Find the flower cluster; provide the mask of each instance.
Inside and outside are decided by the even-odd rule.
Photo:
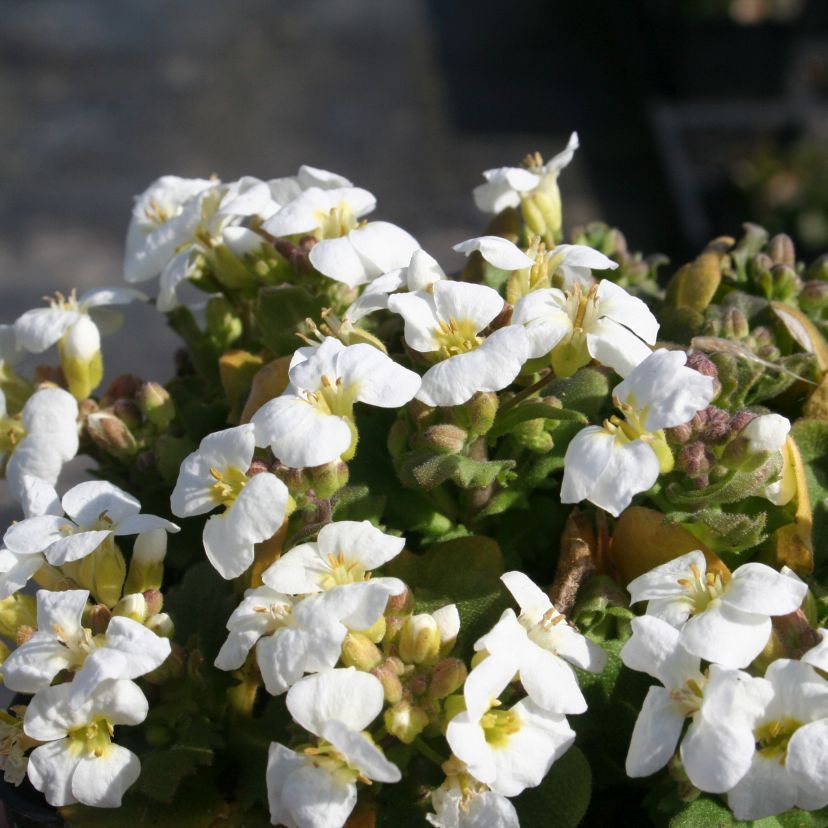
[[[439,263],[405,229],[372,217],[376,198],[340,175],[309,166],[277,179],[158,179],[136,199],[127,233],[124,276],[129,285],[61,295],[0,329],[0,467],[20,512],[0,545],[0,671],[16,701],[0,718],[0,764],[10,784],[32,784],[71,826],[98,824],[90,807],[121,808],[117,821],[162,824],[184,813],[236,824],[323,828],[415,818],[440,828],[535,825],[559,807],[572,823],[628,808],[642,824],[654,814],[692,823],[696,800],[738,820],[828,807],[828,603],[825,598],[825,447],[828,443],[828,345],[825,341],[824,264],[798,265],[791,240],[749,228],[744,240],[717,239],[662,286],[655,273],[661,259],[629,252],[621,232],[597,223],[566,233],[558,177],[579,149],[575,133],[561,154],[487,171],[473,198],[491,223]],[[131,374],[104,380],[103,342],[122,322],[115,306],[151,302],[183,340],[174,378],[165,385]],[[94,461],[93,478],[67,488],[61,470],[79,454]],[[629,778],[663,773],[646,802],[624,781],[622,743]]]

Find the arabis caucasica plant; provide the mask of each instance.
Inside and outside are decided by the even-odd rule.
[[[0,766],[7,780],[72,826],[98,825],[506,828],[603,824],[619,813],[631,824],[722,826],[782,815],[778,824],[819,824],[828,818],[828,523],[828,361],[825,263],[798,263],[792,239],[748,225],[743,239],[718,238],[669,278],[656,278],[660,258],[631,253],[620,231],[601,224],[566,229],[559,177],[579,148],[575,134],[560,155],[487,171],[473,198],[486,217],[440,261],[403,228],[376,217],[376,197],[339,174],[308,166],[278,178],[160,178],[136,199],[127,233],[123,286],[67,294],[0,326],[0,465],[13,515],[0,544],[0,676],[15,699],[0,717]],[[132,374],[105,378],[107,338],[122,320],[116,306],[151,302],[184,343],[171,366],[132,365]],[[63,469],[81,455],[88,480]]]

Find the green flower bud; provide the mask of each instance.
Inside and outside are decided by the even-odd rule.
[[[359,633],[347,633],[342,645],[342,662],[347,667],[355,667],[359,670],[367,672],[372,670],[382,662],[383,656],[376,644],[367,637]]]
[[[163,527],[139,534],[136,539],[134,545],[125,587],[126,593],[143,593],[149,590],[158,590],[162,586],[164,570],[163,563],[166,555],[167,545],[167,534]]]
[[[432,671],[428,689],[428,696],[434,699],[442,699],[456,692],[464,683],[468,673],[466,666],[462,660],[455,658],[447,658],[436,664]]]
[[[339,459],[323,465],[304,469],[310,486],[318,498],[326,499],[330,497],[342,488],[347,485],[349,478],[348,464]]]
[[[405,700],[401,700],[384,712],[384,721],[387,731],[405,744],[411,744],[430,723],[429,715],[421,708]]]
[[[69,390],[76,399],[82,400],[89,396],[100,383],[103,377],[103,365],[100,347],[100,336],[97,325],[84,313],[66,332],[61,339],[58,346],[61,365]]]
[[[148,615],[147,608],[147,603],[143,594],[139,593],[127,594],[117,602],[112,609],[112,615],[126,617],[143,624]]]
[[[468,438],[468,433],[463,429],[455,425],[445,423],[428,427],[421,437],[422,443],[441,454],[456,454],[462,451]]]
[[[493,426],[499,405],[497,394],[490,392],[478,392],[466,403],[460,406],[468,420],[469,429],[474,435],[479,436],[486,434]]]
[[[146,627],[157,635],[161,637],[172,639],[174,635],[174,623],[168,614],[162,612],[150,616],[144,623]]]
[[[406,423],[402,420],[396,420],[392,425],[387,438],[387,446],[390,456],[394,459],[399,457],[408,450],[409,446],[410,429]]]
[[[779,233],[771,238],[768,244],[768,252],[774,263],[787,265],[794,268],[796,262],[796,256],[794,244],[791,238],[787,234]]]
[[[117,457],[129,457],[135,455],[138,450],[138,445],[134,436],[124,422],[114,415],[103,412],[88,415],[86,422],[86,431],[90,438],[100,447],[107,452]]]
[[[395,657],[389,657],[369,671],[382,683],[385,701],[391,704],[395,704],[401,700],[403,696],[403,687],[400,677],[403,675],[405,667],[401,660]]]
[[[67,572],[81,587],[89,589],[95,599],[109,607],[114,607],[120,598],[126,575],[126,564],[122,553],[111,535],[92,553],[77,563],[77,569],[73,568]]]
[[[137,394],[137,403],[140,410],[149,422],[161,429],[165,428],[171,423],[175,416],[175,406],[169,393],[161,384],[154,382],[149,382],[142,385]]]

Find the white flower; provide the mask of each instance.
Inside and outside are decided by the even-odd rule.
[[[373,589],[367,584],[353,584],[302,599],[284,594],[266,585],[246,591],[244,599],[228,620],[227,627],[230,632],[215,661],[215,665],[222,670],[235,670],[241,667],[254,645],[257,664],[268,692],[279,696],[306,674],[333,668],[339,660],[343,641],[348,631],[345,620],[356,629],[368,629],[380,618],[387,604],[387,591]]]
[[[152,671],[164,662],[171,650],[169,641],[158,636],[138,622],[121,616],[111,618],[104,636],[96,636],[81,624],[89,593],[85,589],[54,592],[39,590],[37,594],[37,631],[24,643],[11,653],[1,667],[5,685],[16,692],[35,693],[47,688],[61,670],[75,672],[67,704],[77,706],[90,696],[101,682],[110,679],[133,679]]]
[[[265,472],[249,477],[247,473],[255,451],[254,427],[249,424],[210,434],[201,441],[199,448],[183,460],[171,501],[172,512],[179,517],[202,515],[221,505],[225,510],[207,520],[203,532],[204,549],[210,562],[224,578],[233,579],[246,571],[253,562],[255,544],[270,539],[283,523],[289,496],[286,486],[275,475]]]
[[[512,609],[507,609],[492,630],[475,643],[475,649],[488,651],[491,658],[510,661],[530,699],[541,709],[554,713],[583,713],[587,706],[570,663],[592,672],[601,672],[606,664],[606,654],[602,648],[585,637],[567,623],[565,617],[556,610],[545,593],[523,573],[514,570],[500,577],[519,605],[521,612],[517,618]]]
[[[385,274],[406,266],[410,261],[412,254],[419,249],[419,243],[403,229],[391,223],[376,221],[357,228],[338,238],[328,238],[316,243],[310,250],[309,260],[316,270],[328,277],[352,287],[369,283]]]
[[[659,325],[652,313],[641,300],[631,296],[622,288],[607,280],[603,280],[585,296],[577,282],[566,293],[555,288],[536,290],[522,297],[515,306],[511,323],[524,325],[531,344],[530,358],[538,358],[551,352],[553,368],[558,376],[568,376],[593,359],[612,368],[623,377],[651,354],[651,346],[655,344]]]
[[[53,299],[49,299],[50,307],[30,310],[17,319],[14,325],[15,335],[20,346],[31,353],[40,353],[57,343],[59,347],[61,364],[69,389],[77,399],[85,399],[99,384],[103,376],[103,366],[101,352],[101,332],[114,333],[122,323],[122,315],[108,306],[126,304],[147,298],[144,294],[129,288],[102,288],[87,291],[78,298],[73,290],[68,298],[59,293]]]
[[[613,392],[614,403],[623,412],[623,419],[614,415],[601,426],[589,426],[579,432],[569,444],[564,460],[564,476],[561,489],[561,502],[575,503],[585,499],[616,516],[627,507],[635,495],[649,489],[661,473],[673,469],[673,457],[664,437],[663,429],[689,421],[698,411],[707,407],[715,393],[712,379],[686,367],[686,354],[682,351],[657,350],[641,362]]]
[[[380,407],[396,408],[408,402],[420,388],[420,376],[399,365],[378,349],[366,344],[346,346],[333,337],[328,337],[315,349],[302,349],[294,357],[289,372],[290,384],[285,393],[262,406],[253,418],[258,446],[269,446],[282,463],[292,467],[314,467],[333,461],[356,447],[353,408],[357,401]]]
[[[591,271],[598,270],[615,270],[619,264],[596,249],[584,245],[559,244],[544,253],[540,254],[542,267],[550,276],[559,275],[562,281],[564,289],[571,289],[577,284],[586,289],[591,288],[595,281]]]
[[[310,187],[302,192],[263,224],[263,228],[273,236],[282,237],[303,234],[315,234],[321,239],[342,237],[356,227],[358,219],[374,210],[376,206],[376,199],[371,193],[361,188],[347,187],[324,189],[317,187]]]
[[[437,280],[430,291],[419,291],[389,296],[388,309],[403,316],[405,342],[414,350],[428,355],[436,363],[424,374],[417,398],[428,405],[451,406],[466,402],[479,391],[498,391],[509,385],[517,376],[528,356],[529,342],[523,327],[512,325],[501,328],[486,336],[479,335],[503,310],[504,303],[497,291],[482,285]]]
[[[431,793],[431,802],[435,813],[425,815],[428,822],[437,828],[521,828],[517,813],[511,802],[505,797],[488,789],[465,774],[462,783],[452,777]]]
[[[507,797],[518,796],[525,788],[539,785],[551,766],[571,746],[575,736],[563,715],[544,711],[530,699],[523,699],[508,710],[500,708],[496,700],[514,676],[514,660],[490,655],[468,674],[464,688],[466,710],[453,717],[447,727],[446,738],[455,756],[466,764],[470,773],[497,793]]]
[[[476,206],[483,212],[496,214],[507,208],[520,206],[522,198],[539,189],[543,189],[548,183],[545,179],[556,178],[558,173],[570,163],[579,145],[577,133],[572,132],[567,147],[545,164],[536,164],[528,168],[504,167],[487,170],[483,174],[487,182],[475,188],[473,193]]]
[[[4,473],[14,497],[19,500],[22,496],[23,477],[27,475],[41,479],[52,485],[56,483],[64,464],[76,456],[79,444],[77,419],[79,414],[77,402],[71,394],[60,388],[42,388],[34,393],[27,401],[19,415],[11,416],[7,413],[4,394],[0,390],[0,462],[5,466]]]
[[[775,413],[758,416],[749,422],[739,435],[748,439],[748,451],[782,452],[783,464],[780,478],[765,489],[764,496],[777,505],[785,505],[796,495],[796,480],[794,468],[787,446],[787,442],[791,424],[787,418]]]
[[[74,486],[61,499],[62,514],[45,514],[28,518],[12,525],[5,533],[3,542],[10,551],[18,555],[35,555],[42,552],[50,564],[59,566],[82,559],[91,554],[109,539],[120,536],[137,534],[161,527],[169,532],[178,532],[178,526],[158,516],[140,513],[141,504],[135,498],[107,481],[87,481]]]
[[[728,794],[728,803],[737,819],[754,820],[775,815],[796,807],[806,810],[820,810],[828,804],[828,682],[809,665],[780,658],[769,666],[764,679],[751,679],[764,703],[747,728],[743,751],[738,752],[735,745],[728,751],[731,761],[749,762],[749,769]]]
[[[388,307],[389,294],[401,289],[410,291],[427,290],[436,282],[446,279],[446,275],[435,259],[419,247],[412,253],[407,266],[392,270],[378,277],[367,284],[362,294],[347,310],[344,315],[346,319],[353,323],[374,312]]]
[[[333,670],[307,677],[293,686],[287,694],[287,708],[298,724],[321,739],[319,747],[299,754],[278,743],[271,743],[266,776],[271,820],[288,828],[342,828],[355,805],[357,797],[356,783],[360,778],[389,783],[398,782],[401,777],[400,771],[362,731],[379,715],[383,706],[383,687],[374,676],[350,668]]]
[[[680,630],[679,641],[687,651],[708,661],[735,668],[745,667],[762,651],[771,634],[771,616],[788,614],[799,608],[807,592],[807,585],[793,574],[785,574],[759,563],[747,563],[736,569],[725,583],[718,574],[706,573],[706,561],[702,551],[693,551],[657,567],[633,580],[628,586],[632,603],[648,600],[647,614],[661,618]]]
[[[681,746],[681,757],[684,768],[692,783],[705,791],[722,792],[733,786],[746,771],[747,763],[730,761],[734,750],[740,754],[750,749],[752,738],[743,725],[749,719],[755,706],[748,673],[712,665],[706,675],[701,673],[699,657],[691,655],[680,643],[678,630],[654,615],[632,619],[633,634],[621,650],[620,657],[627,667],[648,674],[660,681],[663,687],[650,687],[634,727],[626,762],[626,773],[633,778],[648,776],[666,765],[675,752],[686,718],[692,720]]]
[[[316,541],[299,545],[286,552],[262,574],[263,581],[271,588],[288,595],[305,595],[329,590],[344,585],[368,583],[382,587],[386,595],[401,594],[406,586],[397,578],[371,578],[370,573],[398,555],[406,544],[404,539],[383,533],[367,521],[339,521],[325,525],[320,531]]]
[[[298,197],[303,191],[314,187],[325,190],[329,189],[350,188],[354,185],[346,178],[335,173],[306,165],[301,165],[296,176],[286,177],[268,180],[267,184],[270,190],[272,203],[269,209],[264,210],[259,213],[262,219],[267,219]]]
[[[143,194],[136,197],[127,236],[124,266],[124,275],[127,282],[136,283],[151,279],[163,270],[173,256],[178,247],[192,237],[200,220],[201,206],[197,196],[219,186],[218,181],[199,179],[185,179],[174,176],[163,176],[152,183]]]
[[[120,806],[123,794],[140,776],[140,760],[130,751],[112,742],[115,725],[137,725],[146,718],[148,707],[146,699],[137,685],[127,679],[100,683],[80,707],[73,707],[68,703],[72,690],[70,683],[49,687],[36,695],[29,704],[24,719],[24,730],[29,737],[45,743],[35,749],[29,757],[28,776],[35,788],[42,791],[50,805],[60,807],[78,802],[90,806],[115,808]]]
[[[455,245],[453,249],[468,256],[473,252],[479,252],[484,259],[497,268],[508,271],[512,271],[532,266],[533,260],[512,242],[499,236],[484,236],[470,239]]]

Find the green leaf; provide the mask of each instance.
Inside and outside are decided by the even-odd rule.
[[[322,299],[311,295],[305,288],[297,285],[266,286],[260,289],[256,303],[255,316],[264,344],[277,355],[292,353],[296,349],[298,342],[296,334],[303,325],[305,318],[318,318],[325,303]]]
[[[511,460],[481,461],[460,455],[453,455],[456,460],[454,471],[451,476],[452,481],[462,488],[475,488],[488,486],[515,466],[515,461]]]
[[[332,499],[332,515],[335,520],[340,521],[344,520],[357,521],[368,520],[374,524],[378,525],[384,509],[386,498],[382,495],[372,495],[368,486],[363,485],[345,486],[337,492]]]
[[[828,808],[815,812],[809,812],[793,809],[777,816],[753,821],[742,821],[735,818],[722,800],[707,796],[701,796],[685,807],[670,820],[668,828],[824,828],[828,823]]]
[[[539,419],[549,419],[574,421],[584,424],[588,423],[587,417],[579,411],[561,408],[555,408],[541,402],[531,401],[505,410],[498,413],[492,428],[487,434],[487,438],[495,438],[508,433],[517,425],[528,420]]]
[[[592,776],[589,763],[583,753],[576,747],[571,747],[552,767],[540,785],[525,791],[514,800],[521,824],[525,826],[544,826],[544,828],[575,828],[581,821],[586,813],[590,801],[592,782]]]
[[[555,379],[543,392],[553,395],[560,400],[564,408],[580,412],[591,421],[597,419],[599,413],[610,401],[610,377],[613,373],[609,370],[596,367],[585,367],[576,372],[573,376],[563,379]]]

